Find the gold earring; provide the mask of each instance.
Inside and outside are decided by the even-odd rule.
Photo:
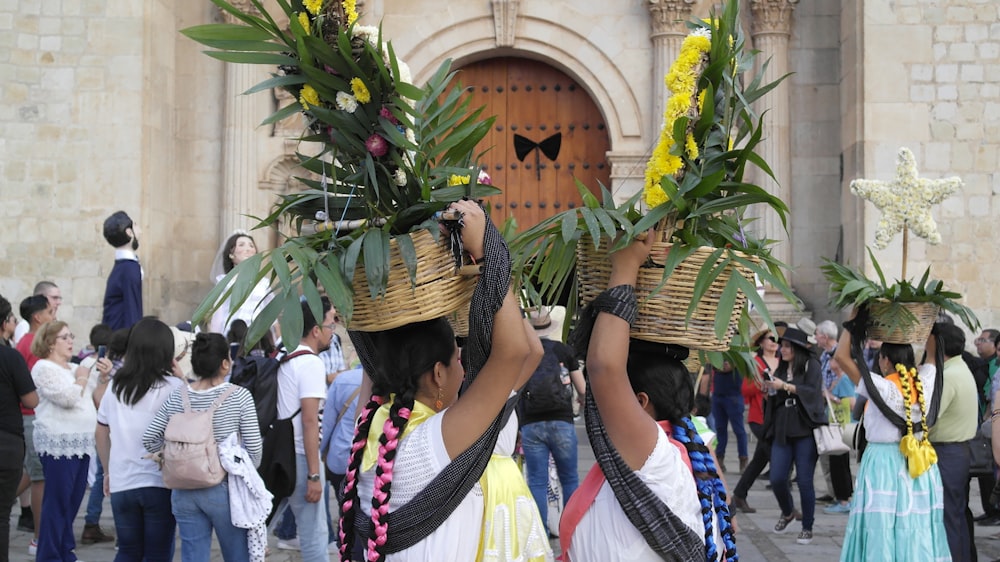
[[[437,399],[435,402],[435,408],[438,412],[439,411],[443,409],[443,405],[442,394],[443,392],[441,387],[438,387],[438,394]]]

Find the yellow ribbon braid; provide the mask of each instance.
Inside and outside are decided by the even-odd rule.
[[[896,370],[899,375],[903,394],[905,418],[907,426],[907,433],[901,438],[899,447],[902,454],[907,459],[908,467],[911,478],[917,478],[937,462],[936,452],[928,439],[925,396],[922,381],[918,378],[916,368],[907,369],[903,364],[896,364]],[[920,442],[914,436],[911,415],[912,402],[910,386],[912,382],[915,386],[921,419],[924,430]]]

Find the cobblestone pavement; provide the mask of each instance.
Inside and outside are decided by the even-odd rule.
[[[848,515],[830,515],[822,512],[822,506],[817,507],[813,543],[806,546],[796,544],[795,540],[800,528],[796,521],[785,535],[774,534],[771,530],[779,515],[776,502],[771,492],[765,488],[765,481],[757,481],[748,495],[748,503],[758,510],[756,514],[739,514],[737,518],[739,529],[737,540],[741,562],[781,562],[806,559],[816,562],[838,561]],[[981,562],[987,562],[1000,559],[1000,527],[977,527],[975,540]],[[11,521],[10,561],[23,562],[34,560],[26,553],[31,534],[15,530],[18,507],[14,507]],[[79,546],[76,551],[81,560],[87,562],[111,562],[116,554],[112,544],[106,543],[101,545]],[[580,447],[580,467],[581,479],[593,462],[593,455],[589,447],[581,419],[577,423]],[[275,539],[271,536],[269,562],[296,562],[302,560],[297,552],[277,550]],[[101,524],[105,530],[113,530],[113,522],[109,503],[106,499]],[[970,506],[974,514],[981,513],[977,484],[973,479]],[[729,440],[732,451],[726,455],[731,468],[737,458],[735,438]],[[76,522],[76,533],[78,538],[84,524],[82,511]],[[731,472],[726,475],[729,486],[735,486],[738,474]],[[817,468],[817,489],[821,495],[825,486]],[[223,561],[217,547],[213,549],[212,561]],[[553,540],[553,548],[558,551],[558,542]],[[180,560],[179,546],[174,560]],[[337,562],[337,557],[333,554],[330,561]],[[856,475],[856,466],[852,466],[852,473]]]

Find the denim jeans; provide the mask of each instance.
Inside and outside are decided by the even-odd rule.
[[[85,524],[90,525],[98,525],[102,512],[104,496],[103,490],[104,468],[98,456],[94,456],[92,459],[96,466],[94,482],[91,488],[86,510],[85,520]]]
[[[712,397],[712,414],[714,419],[717,436],[716,456],[721,460],[725,455],[726,448],[728,444],[728,427],[730,424],[736,437],[739,457],[744,458],[748,456],[748,440],[743,417],[745,405],[741,395],[733,396],[717,395]]]
[[[554,459],[562,489],[564,506],[579,484],[579,478],[577,468],[577,438],[574,424],[563,421],[541,421],[528,424],[522,427],[521,432],[526,471],[526,477],[529,488],[536,502],[543,522],[548,530],[547,519],[548,498],[547,493],[549,477],[549,455]]]
[[[274,531],[275,536],[282,540],[289,540],[297,537],[297,526],[293,510],[285,508],[278,524]],[[335,543],[339,545],[339,536],[337,531],[332,524],[331,517],[328,508],[327,517],[328,543]],[[324,502],[329,507],[330,495],[330,485],[324,488]]]
[[[118,551],[114,562],[168,562],[173,560],[176,523],[172,511],[171,490],[158,487],[144,487],[111,493],[110,499],[118,542]]]
[[[328,532],[325,532],[323,522],[327,517],[328,510],[323,500],[314,503],[306,502],[308,467],[305,455],[296,454],[296,483],[294,491],[288,499],[288,505],[294,515],[297,526],[303,562],[329,562],[328,543]],[[321,487],[326,488],[324,470],[319,470]]]
[[[68,458],[55,458],[43,453],[40,457],[46,483],[46,492],[43,497],[38,546],[36,560],[40,562],[65,561],[77,560],[74,551],[76,545],[73,528],[73,524],[86,491],[89,456]]]
[[[220,484],[208,488],[192,490],[173,490],[171,498],[173,515],[176,519],[181,538],[181,562],[203,562],[211,558],[212,530],[214,529],[225,562],[241,562],[250,560],[247,539],[247,530],[235,527],[232,523],[229,499],[228,481],[224,480]]]
[[[794,502],[791,494],[789,477],[793,461],[796,469],[796,481],[799,488],[802,513],[802,529],[812,531],[815,513],[815,491],[813,481],[818,455],[814,438],[810,435],[805,437],[787,438],[785,443],[778,443],[776,439],[772,444],[771,455],[770,483],[783,515],[790,515],[794,510]]]

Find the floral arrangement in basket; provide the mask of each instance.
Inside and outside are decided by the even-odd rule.
[[[743,305],[749,298],[766,323],[772,323],[762,298],[756,291],[755,277],[795,301],[782,272],[783,265],[769,251],[774,241],[755,238],[746,227],[752,221],[745,215],[750,205],[761,205],[785,222],[787,205],[764,189],[744,179],[748,163],[774,178],[769,166],[755,150],[763,136],[762,121],[750,105],[778,85],[783,78],[763,85],[761,75],[744,82],[744,70],[752,68],[755,53],[746,48],[745,36],[739,26],[738,1],[727,1],[720,14],[688,24],[692,29],[664,80],[671,93],[666,105],[663,129],[646,169],[644,190],[619,204],[602,185],[603,202],[578,183],[584,205],[554,216],[526,231],[511,244],[516,266],[529,268],[543,299],[563,292],[575,266],[578,288],[585,305],[585,288],[580,282],[592,265],[580,262],[590,249],[604,254],[618,250],[654,226],[661,247],[654,246],[657,263],[648,264],[658,282],[644,297],[640,287],[640,319],[644,308],[678,271],[678,267],[698,258],[690,299],[684,303],[680,324],[669,332],[683,331],[696,323],[708,324],[708,342],[685,344],[692,348],[720,352],[729,348],[732,336],[749,332],[749,317]],[[706,319],[698,306],[711,296],[718,305]],[[721,365],[722,355],[714,355],[710,360]]]
[[[851,181],[851,192],[872,202],[882,213],[876,232],[875,247],[884,250],[896,234],[902,232],[902,277],[889,284],[872,250],[868,247],[868,253],[878,277],[877,281],[870,279],[860,270],[829,260],[821,267],[830,285],[831,305],[838,309],[853,306],[867,308],[870,320],[869,337],[891,343],[923,343],[927,339],[940,308],[956,315],[970,330],[977,331],[980,323],[973,311],[958,302],[961,294],[946,290],[940,280],[931,279],[929,266],[915,285],[907,276],[908,236],[910,231],[932,244],[940,244],[941,237],[930,211],[931,205],[939,203],[962,187],[962,180],[956,177],[934,180],[919,178],[913,153],[905,147],[898,151],[896,177],[890,182],[862,179]]]
[[[315,312],[319,310],[319,286],[325,289],[341,316],[355,329],[370,329],[382,320],[362,325],[360,309],[375,307],[374,318],[407,317],[383,309],[395,293],[403,300],[414,300],[394,286],[408,281],[415,288],[431,261],[421,254],[426,246],[433,252],[450,251],[437,241],[440,211],[463,196],[479,198],[500,192],[477,175],[474,149],[494,122],[481,117],[482,109],[470,109],[470,99],[454,84],[449,62],[445,62],[422,88],[411,84],[410,71],[382,36],[380,28],[359,25],[355,0],[280,0],[276,3],[289,23],[282,28],[260,0],[250,0],[245,10],[226,0],[210,0],[238,22],[201,25],[183,30],[184,35],[213,49],[205,54],[227,62],[275,66],[272,77],[249,89],[247,94],[282,87],[298,100],[263,120],[266,125],[301,112],[306,122],[300,164],[312,177],[298,177],[306,189],[282,196],[271,213],[259,221],[258,229],[286,221],[295,231],[279,247],[240,264],[211,292],[195,314],[197,322],[227,297],[240,304],[258,280],[271,276],[277,295],[252,324],[248,338],[255,342],[280,315],[285,340],[293,346],[301,324],[300,297],[306,298]],[[456,290],[470,292],[469,283],[456,283]],[[456,250],[454,269],[460,266],[461,252]]]

